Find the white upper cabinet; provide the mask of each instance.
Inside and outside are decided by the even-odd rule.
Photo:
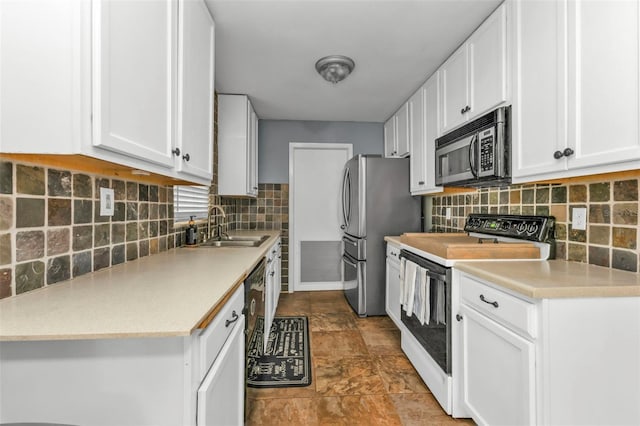
[[[254,197],[258,195],[258,185],[257,181],[258,173],[258,118],[247,95],[236,95],[218,94],[218,126],[219,182],[218,191],[219,195],[249,196]]]
[[[441,131],[445,133],[472,119],[477,117],[506,102],[509,96],[508,90],[509,86],[507,68],[508,61],[507,48],[507,5],[503,4],[487,18],[460,48],[454,52],[440,68],[441,78],[441,112],[440,121]]]
[[[385,122],[384,127],[384,157],[394,157],[396,153],[397,147],[397,136],[396,132],[397,122],[397,117],[398,116],[394,115]]]
[[[468,45],[465,43],[455,52],[449,58],[440,68],[441,76],[442,110],[441,121],[441,127],[444,132],[456,127],[465,122],[467,118],[469,109],[468,86],[469,82],[468,71]]]
[[[3,47],[0,56],[3,69],[0,78],[0,128],[3,153],[84,155],[129,167],[199,184],[209,184],[212,174],[213,21],[203,0],[177,1],[170,0],[132,1],[37,0],[28,2],[0,2],[0,28]]]
[[[439,107],[438,103],[439,81],[439,72],[435,72],[427,81],[409,100],[410,122],[410,190],[412,195],[420,195],[443,191],[441,187],[435,185],[435,140],[438,135],[438,123]]]
[[[93,137],[93,145],[170,167],[174,162],[172,153],[175,129],[173,120],[176,91],[176,49],[178,5],[171,0],[150,2],[96,1],[92,3]]]
[[[181,172],[207,179],[213,175],[213,132],[214,100],[214,22],[204,2],[200,1],[182,1],[180,5],[179,37],[180,47],[178,60],[180,85],[178,89],[179,100],[178,121],[178,137],[176,147],[180,150],[177,166]]]
[[[514,45],[513,160],[513,182],[520,182],[637,169],[640,158],[640,109],[640,3],[633,1],[594,0],[543,2],[514,1]]]
[[[385,135],[384,146],[385,157],[405,157],[409,155],[410,151],[410,121],[409,117],[410,113],[409,108],[409,103],[405,102],[399,110],[385,123],[384,130]]]

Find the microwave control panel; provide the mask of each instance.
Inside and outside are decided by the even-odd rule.
[[[480,172],[493,171],[494,169],[494,160],[495,138],[495,127],[492,127],[479,132],[478,136],[480,143]]]

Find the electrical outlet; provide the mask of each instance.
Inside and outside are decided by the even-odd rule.
[[[114,190],[109,188],[100,188],[100,216],[114,216]]]
[[[445,219],[451,219],[451,207],[446,207]]]
[[[586,208],[572,208],[572,228],[575,230],[586,230]]]

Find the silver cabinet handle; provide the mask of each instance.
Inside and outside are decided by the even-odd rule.
[[[225,320],[225,327],[227,327],[231,324],[235,322],[239,319],[239,317],[235,310],[232,313],[232,319],[230,320]]]
[[[483,294],[482,293],[479,297],[482,302],[483,300],[483,302],[491,305],[498,309],[499,305],[497,301],[489,301],[485,298]]]

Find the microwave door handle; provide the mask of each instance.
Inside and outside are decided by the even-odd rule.
[[[478,136],[478,134],[475,134],[472,138],[472,139],[469,145],[469,162],[470,170],[475,180],[476,179],[478,178],[477,173],[477,172],[474,168],[475,158],[476,158],[475,154],[474,143],[477,142]]]

